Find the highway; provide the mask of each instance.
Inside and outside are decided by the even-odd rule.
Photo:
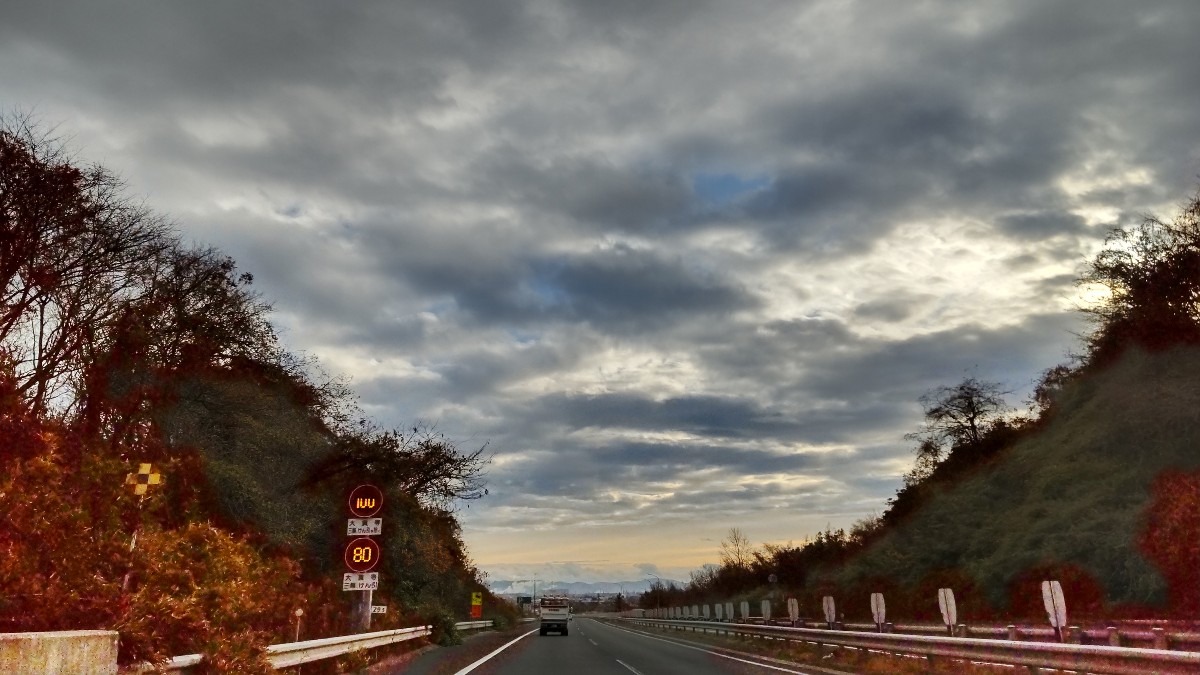
[[[682,644],[683,637],[648,635],[585,618],[572,620],[569,637],[553,633],[540,637],[535,629],[499,652],[453,671],[434,668],[430,672],[453,672],[457,675],[613,675],[671,675],[676,673],[691,675],[763,675],[773,673],[787,673],[813,675],[828,671],[774,664],[757,664],[743,657],[717,654],[695,645]]]

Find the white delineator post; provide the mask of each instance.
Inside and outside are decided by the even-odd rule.
[[[870,601],[873,619],[877,627],[877,632],[883,633],[883,627],[886,622],[886,614],[884,597],[882,593],[872,593],[870,597]]]
[[[1054,629],[1060,643],[1064,641],[1063,630],[1066,626],[1067,618],[1065,600],[1060,582],[1055,580],[1041,582],[1041,590],[1045,608],[1048,614],[1049,622]]]
[[[948,588],[940,588],[938,591],[939,608],[949,634],[953,637],[954,631],[954,627],[957,622],[956,605],[954,595],[952,589]]]

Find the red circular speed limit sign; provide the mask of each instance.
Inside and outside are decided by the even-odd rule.
[[[347,568],[354,572],[361,573],[368,572],[378,564],[380,557],[380,549],[378,543],[369,538],[361,537],[353,540],[348,543],[344,553],[344,558]]]
[[[356,517],[363,518],[374,516],[382,508],[383,496],[381,490],[374,485],[364,484],[354,488],[349,497],[349,507],[352,514]]]

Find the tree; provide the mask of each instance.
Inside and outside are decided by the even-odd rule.
[[[1107,239],[1105,247],[1095,258],[1078,282],[1102,286],[1108,292],[1105,300],[1085,310],[1092,315],[1098,327],[1088,339],[1089,361],[1096,363],[1105,362],[1117,356],[1126,346],[1137,345],[1149,349],[1161,349],[1175,344],[1200,342],[1200,191],[1183,207],[1179,216],[1169,224],[1149,215],[1135,228],[1114,230]]]
[[[943,448],[937,438],[922,438],[915,450],[916,458],[913,468],[903,477],[905,487],[913,487],[922,484],[931,477],[942,459]]]
[[[745,534],[738,527],[730,528],[727,538],[721,542],[720,555],[722,566],[739,570],[749,570],[754,559],[753,548]]]
[[[1079,373],[1078,369],[1065,364],[1060,364],[1044,371],[1033,391],[1030,403],[1037,413],[1043,417],[1053,409],[1058,397],[1064,389]]]
[[[914,511],[925,499],[928,483],[932,480],[943,479],[968,469],[996,453],[1015,438],[1017,427],[1003,419],[1010,410],[1002,397],[1009,392],[1002,391],[999,384],[968,377],[957,385],[935,388],[919,398],[924,410],[924,424],[920,430],[906,435],[905,439],[917,441],[916,460],[912,469],[903,476],[904,485],[888,503],[889,507],[882,519],[887,525],[896,525]]]
[[[1002,397],[1008,392],[1002,390],[999,384],[968,377],[956,385],[939,387],[921,396],[920,401],[924,409],[925,426],[918,432],[909,435],[905,438],[920,440],[919,452],[932,453],[940,452],[941,445],[947,442],[951,448],[979,446],[989,425],[1010,410]],[[935,451],[929,442],[936,443],[939,450]]]
[[[88,346],[98,328],[113,320],[122,299],[136,292],[135,279],[148,254],[170,246],[167,223],[122,196],[120,180],[99,166],[78,168],[70,163],[59,143],[36,131],[27,119],[0,120],[0,344],[12,353],[22,396],[31,410],[44,411],[55,399],[78,384]]]
[[[432,430],[413,427],[411,433],[395,430],[385,431],[364,420],[360,422],[358,428],[342,434],[326,457],[312,466],[308,472],[304,485],[312,487],[352,476],[372,478],[425,504],[445,507],[454,500],[475,500],[487,495],[484,469],[491,459],[485,455],[486,443],[474,452],[463,453],[443,435]]]

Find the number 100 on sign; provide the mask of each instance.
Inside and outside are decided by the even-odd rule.
[[[369,571],[378,564],[380,557],[380,547],[373,539],[362,537],[351,540],[347,545],[344,554],[344,560],[348,569],[354,572],[361,573]]]

